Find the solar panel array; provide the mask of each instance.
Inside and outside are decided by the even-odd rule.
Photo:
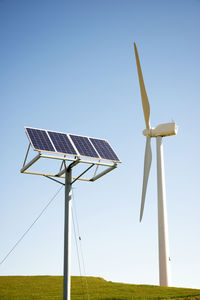
[[[116,154],[106,140],[70,134],[61,133],[57,132],[25,127],[26,132],[31,144],[35,150],[47,152],[51,152],[64,154],[77,156],[81,156],[91,158],[107,160],[119,162],[120,161]]]

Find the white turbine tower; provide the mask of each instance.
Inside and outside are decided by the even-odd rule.
[[[146,128],[143,132],[143,135],[146,136],[146,144],[144,162],[144,166],[143,183],[141,203],[140,216],[140,222],[142,219],[143,213],[147,186],[152,159],[151,144],[150,144],[152,136],[156,138],[157,152],[157,180],[158,202],[158,231],[159,253],[159,270],[160,286],[169,286],[169,263],[170,259],[169,255],[168,236],[167,216],[166,207],[166,199],[165,186],[164,169],[163,150],[162,137],[164,137],[177,134],[178,126],[174,123],[169,123],[161,124],[154,128],[151,128],[150,121],[150,108],[148,99],[144,84],[143,77],[138,54],[135,42],[134,47],[139,80],[142,102],[143,109]]]

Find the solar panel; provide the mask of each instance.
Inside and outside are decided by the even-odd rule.
[[[71,135],[70,133],[70,138],[71,138],[74,144],[81,156],[85,156],[95,158],[99,158],[99,156],[91,143],[89,139],[89,138],[83,136]]]
[[[62,133],[48,131],[48,133],[57,151],[58,152],[68,154],[77,155],[77,153],[68,137],[66,134]]]
[[[71,155],[78,156],[82,156],[91,158],[102,159],[118,162],[120,161],[116,154],[106,140],[99,139],[95,138],[88,138],[88,137],[51,131],[40,129],[25,127],[27,135],[34,149],[34,150],[51,152]]]
[[[90,140],[94,146],[101,158],[114,161],[120,161],[119,159],[107,141],[105,140],[98,139],[94,138],[90,138]]]
[[[30,128],[26,128],[26,131],[31,142],[33,146],[36,150],[40,150],[47,151],[55,152],[55,150],[45,130],[36,129]]]

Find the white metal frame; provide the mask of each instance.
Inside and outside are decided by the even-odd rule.
[[[65,178],[65,172],[64,163],[62,169],[62,164],[58,172],[54,173],[48,173],[32,171],[29,170],[32,165],[36,163],[39,159],[44,158],[60,160],[63,162],[68,162],[77,164],[81,163],[83,164],[90,165],[90,167],[85,170],[82,174],[77,177],[72,177],[72,180],[78,180],[94,182],[95,181],[101,177],[108,173],[117,167],[117,163],[110,161],[110,163],[101,161],[100,158],[98,161],[94,160],[85,160],[78,157],[73,158],[65,155],[61,156],[62,155],[53,155],[42,153],[39,150],[38,153],[33,159],[28,162],[27,161],[28,156],[30,149],[30,144],[29,144],[25,157],[23,165],[20,171],[22,173],[26,174],[39,175],[49,177]],[[90,178],[83,178],[82,175],[84,175],[87,171],[93,167],[93,166],[97,166],[92,177]],[[105,167],[105,170],[99,173],[97,173],[98,167],[101,166]]]

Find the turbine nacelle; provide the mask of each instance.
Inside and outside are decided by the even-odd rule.
[[[163,136],[161,137],[167,136],[176,135],[178,130],[178,127],[175,122],[170,122],[172,123],[166,123],[158,125],[156,128],[146,129],[143,131],[143,135],[147,137],[152,137]]]

